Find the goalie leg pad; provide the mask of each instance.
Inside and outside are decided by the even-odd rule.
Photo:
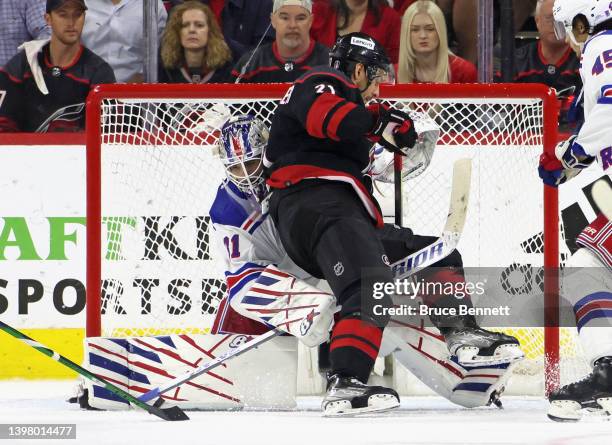
[[[322,291],[290,274],[281,271],[274,266],[269,265],[256,280],[253,285],[241,299],[235,298],[231,301],[232,308],[244,316],[279,329],[296,337],[307,346],[314,347],[328,340],[336,304],[335,297],[330,293]]]
[[[454,357],[450,357],[444,338],[436,328],[430,327],[425,327],[424,323],[405,324],[400,328],[391,320],[391,326],[387,327],[384,333],[381,348],[383,354],[392,353],[395,359],[406,368],[433,391],[458,405],[469,408],[488,405],[493,401],[497,402],[511,374],[511,365],[507,364],[473,367],[461,365]]]

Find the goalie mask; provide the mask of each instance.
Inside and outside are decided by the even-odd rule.
[[[269,132],[263,122],[251,115],[240,115],[229,119],[222,127],[218,143],[218,154],[224,166],[228,179],[242,191],[248,194],[252,194],[258,198],[263,196],[265,189],[263,173],[263,152],[268,140]]]

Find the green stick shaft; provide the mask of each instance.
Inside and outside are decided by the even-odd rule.
[[[47,356],[94,382],[127,401],[144,410],[165,420],[186,420],[187,416],[177,407],[172,408],[174,414],[181,415],[175,410],[179,410],[185,418],[183,419],[175,419],[169,418],[169,409],[161,409],[155,406],[152,406],[139,400],[127,392],[107,381],[99,377],[72,361],[40,343],[21,332],[1,321],[0,322],[0,329],[25,343]]]

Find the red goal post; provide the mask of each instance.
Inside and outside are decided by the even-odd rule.
[[[137,201],[140,194],[164,181],[160,176],[175,167],[179,161],[161,159],[154,172],[148,173],[142,165],[160,154],[159,147],[180,147],[177,152],[190,153],[214,142],[213,135],[202,133],[197,119],[206,108],[220,102],[230,105],[234,112],[253,112],[268,123],[275,104],[286,92],[288,85],[219,84],[203,85],[173,84],[117,84],[98,86],[91,91],[87,103],[87,336],[117,335],[116,331],[106,331],[102,312],[120,320],[119,325],[126,326],[131,316],[127,308],[122,306],[117,291],[128,292],[120,282],[103,287],[105,263],[122,263],[118,268],[140,267],[129,260],[125,242],[118,252],[109,252],[126,235],[124,227],[137,231],[139,213],[108,217],[109,214],[127,212],[127,205],[107,214],[104,206],[114,203],[114,198],[128,195],[114,183],[129,183],[136,197],[124,199]],[[539,84],[407,84],[381,88],[381,99],[397,106],[414,107],[434,115],[442,127],[441,142],[446,148],[476,149],[485,145],[507,147],[515,144],[529,146],[530,159],[524,175],[538,177],[533,160],[533,149],[553,151],[557,140],[557,103],[553,90]],[[542,264],[545,268],[544,292],[545,296],[544,363],[547,390],[559,384],[558,282],[559,250],[558,198],[556,189],[541,186],[542,210],[537,217],[543,230]],[[198,253],[186,254],[197,271],[198,259],[215,264],[207,244],[210,240],[205,219],[199,219],[201,212],[196,214]],[[134,319],[140,334],[148,322],[143,319],[153,311],[155,286],[140,283],[135,298],[140,297],[140,312]],[[188,304],[182,298],[185,281],[175,282],[171,280],[167,288],[171,297],[164,310],[178,317]],[[182,222],[173,220],[179,214],[170,212],[159,221],[160,211],[156,208],[144,223],[151,225],[140,232],[149,243],[151,227],[165,218],[174,228]],[[180,183],[167,200],[172,208],[173,199],[197,202],[198,194],[181,196],[185,186]],[[189,160],[172,174],[200,181],[197,170],[190,170]],[[213,166],[207,157],[199,174],[219,177],[219,166]],[[129,169],[143,176],[125,180],[119,176]],[[164,319],[156,318],[151,321],[153,332],[164,327]],[[222,286],[208,283],[207,296],[220,291]],[[200,311],[211,322],[213,303]],[[141,203],[143,209],[165,189],[151,193],[147,202]],[[127,168],[130,157],[144,156],[139,163]],[[213,182],[199,188],[214,194],[215,187]],[[125,157],[113,162],[106,150]],[[202,284],[202,309],[207,298]],[[511,138],[520,134],[521,141],[514,143]],[[142,256],[141,247],[135,247],[136,256]],[[148,258],[145,269],[157,258]],[[153,151],[146,155],[139,154],[145,149]],[[105,196],[107,188],[116,195]],[[434,235],[437,229],[433,228],[427,232]],[[503,169],[493,174],[504,175]],[[479,207],[467,211],[478,212]],[[123,335],[135,333],[128,330]]]

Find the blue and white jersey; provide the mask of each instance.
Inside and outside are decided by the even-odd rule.
[[[290,259],[282,245],[275,226],[271,218],[266,214],[262,214],[260,204],[252,195],[248,195],[238,189],[232,182],[225,180],[220,186],[210,210],[210,215],[214,231],[215,258],[223,259],[227,289],[227,295],[231,304],[232,300],[240,301],[266,266],[273,264],[283,271],[302,279],[309,278],[308,274],[300,268]]]
[[[596,157],[604,171],[610,174],[612,163],[612,30],[607,30],[596,34],[589,39],[584,46],[581,60],[580,73],[583,81],[584,123],[579,132],[575,142],[583,148],[586,154]]]

